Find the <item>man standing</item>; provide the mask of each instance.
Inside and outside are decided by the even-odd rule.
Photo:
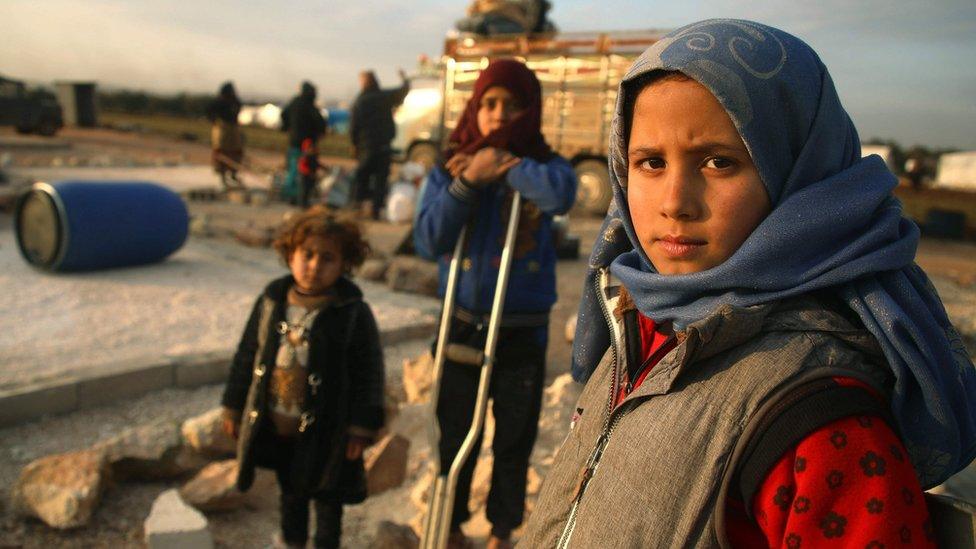
[[[302,144],[307,139],[311,140],[310,147],[314,148],[319,138],[325,134],[327,128],[326,123],[315,103],[316,95],[316,88],[309,81],[304,81],[301,85],[300,93],[290,101],[281,114],[281,130],[289,133],[289,144],[287,160],[288,171],[282,194],[294,203],[299,199],[299,161],[302,155]],[[307,196],[308,192],[302,192],[301,196]]]
[[[361,90],[351,109],[350,134],[358,164],[354,178],[353,200],[360,205],[366,199],[371,200],[371,211],[373,219],[378,219],[386,198],[391,158],[391,149],[390,144],[396,133],[393,117],[393,110],[402,103],[410,88],[410,83],[402,69],[398,72],[402,80],[401,88],[386,90],[380,89],[376,76],[372,71],[363,71],[359,75]]]

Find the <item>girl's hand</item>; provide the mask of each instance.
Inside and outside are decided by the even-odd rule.
[[[473,155],[465,154],[456,154],[446,162],[445,166],[452,177],[458,177],[462,172],[470,163]]]
[[[369,445],[369,439],[357,436],[350,436],[346,450],[346,460],[355,460],[361,457],[365,448]]]
[[[239,411],[228,408],[223,408],[222,415],[222,427],[225,434],[236,440],[239,436],[240,418],[241,413]]]
[[[465,180],[480,188],[499,179],[510,169],[519,163],[521,159],[504,150],[492,147],[487,147],[477,151],[461,174]]]

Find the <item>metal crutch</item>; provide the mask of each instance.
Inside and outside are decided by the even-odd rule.
[[[420,549],[442,549],[446,547],[458,476],[462,466],[471,454],[476,440],[481,433],[487,408],[489,383],[495,359],[495,352],[514,249],[516,231],[518,226],[521,201],[520,193],[514,192],[510,214],[503,247],[484,349],[480,350],[467,346],[447,342],[455,304],[455,292],[467,228],[463,229],[458,239],[450,265],[434,360],[430,406],[429,437],[436,475],[431,491],[420,544]],[[440,432],[436,413],[443,367],[447,357],[456,362],[480,366],[481,370],[473,420],[468,432],[446,475],[441,474],[441,465],[439,453]]]

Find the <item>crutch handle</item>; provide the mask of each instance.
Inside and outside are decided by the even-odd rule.
[[[476,366],[481,366],[484,360],[485,353],[483,349],[477,348],[455,343],[448,343],[445,347],[445,355],[447,359],[454,362]]]

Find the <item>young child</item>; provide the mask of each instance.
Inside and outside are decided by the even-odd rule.
[[[255,465],[275,470],[281,491],[281,533],[276,538],[276,547],[304,547],[307,541],[310,501],[314,502],[316,517],[315,547],[339,548],[343,504],[361,502],[366,496],[362,454],[384,422],[383,400],[384,364],[376,322],[358,287],[348,278],[352,268],[361,265],[370,250],[356,223],[338,220],[323,207],[316,205],[293,218],[273,244],[292,273],[271,282],[256,301],[234,359],[224,395],[225,429],[238,439],[238,489],[247,490],[253,482]]]
[[[306,208],[309,206],[312,193],[315,188],[318,181],[318,173],[320,166],[318,159],[317,143],[312,138],[307,138],[302,141],[301,148],[301,155],[298,161],[298,170],[300,177],[300,188],[299,207]]]
[[[592,255],[574,351],[574,375],[586,383],[570,432],[554,460],[522,541],[526,547],[921,547],[935,545],[922,488],[937,485],[974,457],[974,367],[929,281],[913,261],[919,234],[890,193],[898,182],[878,157],[860,158],[859,138],[821,61],[805,43],[779,30],[744,20],[709,20],[677,30],[642,54],[622,81],[610,146],[615,200]]]
[[[516,60],[497,60],[482,71],[445,152],[446,164],[435,168],[428,177],[415,224],[415,245],[419,255],[439,259],[443,295],[449,261],[463,227],[469,227],[458,287],[457,306],[449,341],[483,349],[513,192],[520,191],[523,201],[490,387],[496,428],[493,443],[494,464],[486,514],[493,527],[488,548],[509,547],[510,532],[522,523],[528,462],[535,441],[544,380],[549,311],[555,301],[555,251],[551,227],[552,216],[568,212],[575,198],[576,180],[571,164],[550,149],[541,133],[541,87],[534,73]],[[440,457],[443,470],[447,472],[472,422],[480,368],[448,361],[444,366],[438,408],[441,435]],[[460,472],[451,524],[450,547],[463,547],[469,544],[459,526],[469,518],[468,504],[471,478],[476,459],[475,451]]]

